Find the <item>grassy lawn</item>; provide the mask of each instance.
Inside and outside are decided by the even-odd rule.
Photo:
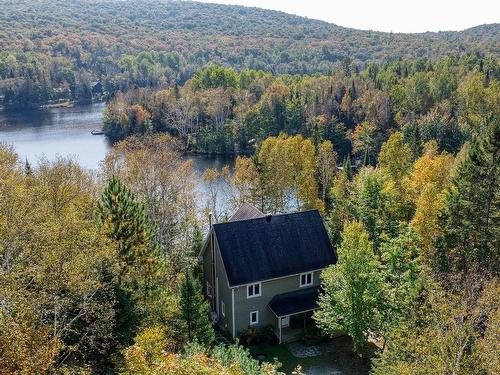
[[[275,357],[284,366],[280,369],[288,374],[299,364],[302,359],[294,357],[287,348],[285,344],[277,344],[273,345],[267,344],[263,344],[259,345],[254,345],[249,348],[252,355],[256,357],[261,354],[265,354],[265,362],[273,362]]]
[[[319,356],[307,358],[297,358],[292,355],[288,349],[286,344],[276,345],[265,344],[252,346],[249,348],[252,355],[256,357],[260,354],[266,355],[264,360],[272,363],[275,357],[282,365],[281,371],[290,374],[297,365],[301,365],[303,372],[309,375],[336,374],[341,375],[367,375],[369,372],[369,364],[351,351],[352,345],[348,338],[339,338],[334,340],[337,347],[333,352]]]

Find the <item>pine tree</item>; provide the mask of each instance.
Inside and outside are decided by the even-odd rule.
[[[500,123],[492,120],[487,126],[487,133],[482,137],[477,137],[474,141],[465,160],[458,166],[456,175],[447,194],[444,213],[441,218],[443,232],[438,241],[438,252],[435,259],[438,269],[445,272],[458,271],[464,274],[469,272],[490,273],[497,274],[500,268],[500,246],[499,242],[500,224],[500,190],[499,186],[500,164],[498,158],[500,143]]]
[[[109,181],[98,204],[98,215],[104,232],[116,246],[119,265],[115,292],[117,303],[116,307],[117,317],[115,330],[119,341],[124,345],[130,344],[142,321],[151,318],[151,305],[157,302],[156,298],[160,290],[161,276],[160,272],[162,264],[158,256],[159,250],[155,240],[155,228],[150,222],[144,205],[137,201],[131,191],[116,178],[112,177]]]
[[[354,217],[354,209],[352,199],[352,183],[347,176],[346,167],[334,178],[330,193],[331,208],[327,217],[326,222],[327,227],[331,242],[335,247],[340,245],[342,231],[345,223],[353,219]]]
[[[199,280],[195,278],[191,272],[187,272],[181,285],[180,318],[183,324],[183,334],[186,341],[191,342],[195,341],[207,347],[211,345],[214,340],[214,333],[209,316],[209,306],[202,293],[202,288]]]
[[[350,155],[348,155],[345,160],[343,166],[343,170],[346,174],[347,177],[349,181],[352,181],[353,177],[353,172],[352,168],[351,159]]]
[[[132,192],[115,177],[112,177],[103,193],[100,201],[98,204],[98,214],[104,230],[108,237],[116,243],[121,266],[120,278],[134,267],[144,267],[148,268],[154,264],[154,259],[157,255],[157,248],[155,238],[155,226],[151,224],[144,205],[137,201]]]
[[[32,175],[33,173],[31,165],[26,157],[25,162],[25,166],[24,171],[25,169],[25,174],[28,176]]]

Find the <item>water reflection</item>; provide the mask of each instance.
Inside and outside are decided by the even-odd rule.
[[[105,103],[96,103],[91,105],[77,106],[70,108],[55,108],[43,110],[0,110],[0,141],[14,146],[16,151],[22,159],[26,159],[35,165],[42,156],[52,161],[58,156],[75,158],[83,167],[94,170],[99,168],[99,164],[111,147],[105,136],[101,135],[92,135],[90,130],[102,128],[102,113],[105,107]],[[205,205],[207,188],[202,180],[202,175],[207,168],[213,168],[222,169],[225,164],[234,167],[234,157],[228,156],[186,155],[184,158],[193,160],[193,167],[196,178],[196,190],[200,193],[198,204],[200,208]],[[220,192],[221,210],[226,206],[227,197],[224,193],[228,191],[226,183],[220,178],[218,187]]]
[[[58,155],[65,157],[72,156],[85,168],[96,169],[110,147],[109,143],[104,136],[94,136],[89,133],[93,129],[99,129],[103,126],[101,118],[105,103],[97,103],[92,105],[78,106],[71,108],[55,108],[44,110],[6,110],[0,111],[0,141],[14,146],[17,152],[22,158],[34,163],[43,156],[52,161]]]

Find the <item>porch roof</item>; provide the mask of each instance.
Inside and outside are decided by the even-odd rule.
[[[277,317],[282,317],[308,311],[314,310],[318,308],[318,303],[319,287],[310,287],[274,296],[269,305],[270,308]]]

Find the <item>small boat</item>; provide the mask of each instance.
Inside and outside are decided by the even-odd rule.
[[[101,130],[92,130],[91,133],[93,135],[102,135],[105,133]]]

